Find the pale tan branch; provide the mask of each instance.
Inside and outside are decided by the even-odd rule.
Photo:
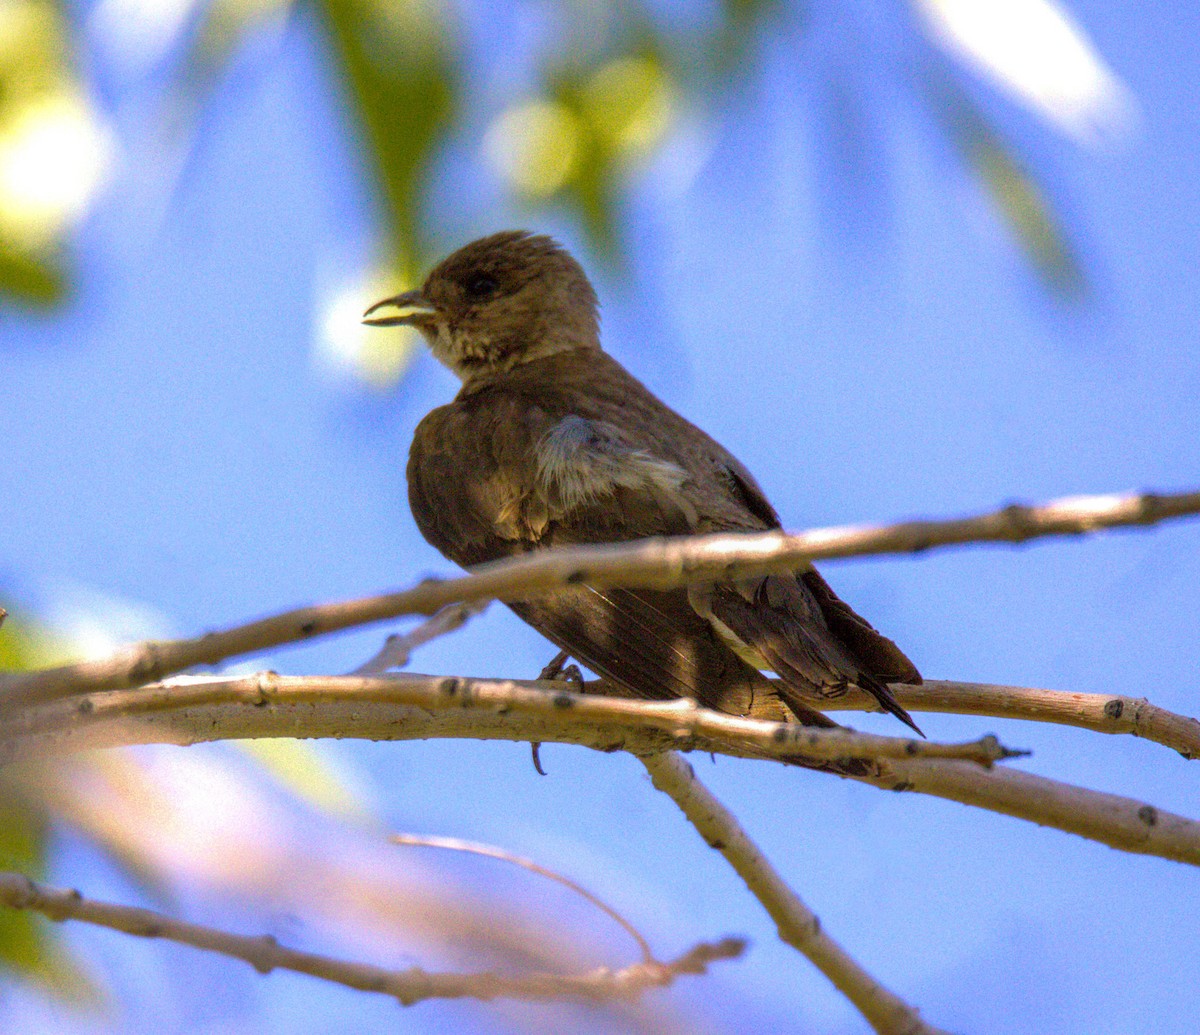
[[[670,796],[709,846],[720,851],[775,922],[780,938],[806,956],[855,1006],[876,1032],[886,1035],[933,1035],[939,1031],[922,1021],[919,1012],[868,974],[842,947],[823,930],[819,920],[777,872],[733,816],[696,777],[692,768],[678,753],[669,752],[642,757],[656,788]]]
[[[1200,759],[1200,720],[1173,712],[1138,697],[1064,691],[1006,685],[984,684],[930,679],[918,686],[894,684],[890,687],[899,703],[909,711],[948,713],[1055,723],[1107,734],[1128,734],[1166,746],[1188,759]],[[853,689],[838,699],[819,698],[816,694],[799,694],[811,705],[825,711],[880,711],[875,698]],[[620,688],[598,682],[587,685],[599,692],[621,695]]]
[[[1200,759],[1200,720],[1169,711],[1142,698],[1120,695],[1069,692],[1011,686],[927,680],[922,686],[893,686],[902,706],[925,712],[945,712],[1040,721],[1072,726],[1108,734],[1128,734],[1164,745],[1188,759]]]
[[[866,735],[785,727],[784,740],[776,740],[778,724],[711,713],[682,702],[647,702],[568,693],[560,685],[405,674],[390,678],[330,677],[283,677],[265,673],[241,678],[181,677],[167,684],[103,693],[31,708],[5,725],[0,759],[22,754],[42,755],[133,743],[186,743],[250,737],[299,736],[389,740],[459,738],[572,743],[603,750],[624,750],[640,756],[679,747],[756,758],[821,751],[840,756],[878,744],[894,757],[878,760],[878,776],[863,779],[885,788],[914,790],[1015,816],[1127,850],[1200,866],[1200,823],[1137,801],[1079,788],[1046,778],[954,759],[908,757],[908,743],[918,744],[917,751],[941,747],[903,738],[857,739]]]
[[[286,948],[271,935],[248,937],[177,920],[156,911],[87,899],[77,891],[43,886],[18,873],[0,872],[0,902],[12,908],[38,911],[56,922],[74,919],[143,937],[162,938],[243,960],[265,975],[276,969],[291,970],[359,990],[386,994],[406,1005],[433,998],[518,999],[527,1000],[580,999],[594,1001],[635,998],[648,989],[667,985],[683,974],[702,974],[712,962],[739,957],[745,950],[744,940],[729,938],[717,943],[702,943],[672,962],[642,962],[615,971],[604,967],[579,975],[531,974],[516,977],[491,973],[430,973],[419,968],[397,971]]]
[[[459,629],[471,618],[485,610],[490,602],[484,601],[446,605],[407,633],[389,635],[379,652],[365,663],[352,671],[351,675],[376,675],[392,669],[402,669],[410,662],[412,652],[434,639]]]
[[[936,547],[976,542],[1020,542],[1043,536],[1079,534],[1118,526],[1140,525],[1200,513],[1200,491],[1166,495],[1149,493],[1068,498],[1039,506],[1011,506],[979,516],[941,521],[918,521],[878,527],[863,526],[822,529],[796,534],[721,535],[643,540],[632,543],[542,551],[476,567],[469,576],[427,581],[401,592],[298,609],[191,639],[142,643],[125,648],[106,658],[34,672],[6,675],[1,685],[7,705],[49,700],[77,693],[141,685],[194,666],[210,664],[343,629],[412,614],[430,615],[447,604],[495,599],[517,600],[576,584],[661,588],[732,575],[794,570],[813,560],[894,553],[916,553]]]
[[[797,757],[816,762],[851,758],[872,759],[944,758],[966,760],[985,767],[1023,753],[1003,747],[992,735],[961,744],[944,744],[907,737],[894,737],[737,717],[702,708],[692,700],[648,701],[569,692],[563,685],[397,674],[386,676],[283,676],[269,671],[240,677],[182,677],[125,691],[112,691],[31,708],[22,716],[14,713],[6,724],[0,746],[18,748],[21,740],[39,739],[34,751],[63,750],[67,739],[77,734],[92,747],[103,741],[87,735],[88,728],[188,711],[195,708],[234,703],[259,707],[278,702],[319,704],[351,700],[436,711],[474,710],[508,716],[514,740],[532,739],[529,725],[518,722],[520,715],[537,719],[538,730],[559,728],[544,740],[570,739],[570,726],[607,726],[617,738],[627,729],[653,730],[688,749],[730,751],[755,757]],[[180,715],[197,740],[212,738]],[[238,736],[226,728],[219,736]]]
[[[938,712],[1055,723],[1107,734],[1127,734],[1158,743],[1175,751],[1188,760],[1200,758],[1200,720],[1173,712],[1137,697],[929,679],[919,686],[892,684],[891,689],[898,702],[910,712]],[[877,701],[865,692],[852,688],[842,697],[828,698],[794,688],[790,691],[821,711],[882,711]],[[587,692],[629,698],[633,695],[616,685],[597,680],[584,684]]]
[[[1145,854],[1200,866],[1200,823],[1135,799],[1074,786],[1033,774],[999,767],[987,772],[984,779],[977,779],[978,768],[951,759],[937,762],[896,762],[887,764],[885,776],[853,777],[885,788],[927,794],[994,811],[1084,837],[1130,853]]]

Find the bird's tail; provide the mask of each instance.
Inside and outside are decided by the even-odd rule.
[[[924,738],[925,734],[917,725],[905,708],[898,702],[890,689],[886,684],[865,672],[860,671],[855,680],[856,685],[873,696],[880,705],[883,710],[891,714],[907,725],[920,736]]]

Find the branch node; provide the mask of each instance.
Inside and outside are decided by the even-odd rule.
[[[264,670],[258,673],[256,681],[256,696],[252,703],[258,707],[266,706],[275,694],[278,677],[277,673],[272,670]]]
[[[272,972],[276,965],[274,959],[277,953],[279,944],[277,938],[270,933],[260,936],[257,940],[262,949],[251,962],[255,970],[264,975]]]

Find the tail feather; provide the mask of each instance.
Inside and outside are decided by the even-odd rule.
[[[925,735],[917,725],[903,706],[898,702],[888,686],[871,675],[860,671],[857,675],[855,682],[857,686],[871,694],[885,711],[893,715],[908,726],[924,739]]]

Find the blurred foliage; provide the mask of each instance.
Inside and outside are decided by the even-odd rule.
[[[155,903],[170,905],[180,869],[196,880],[207,845],[171,846],[171,838],[201,822],[199,803],[161,787],[164,773],[133,752],[105,751],[63,760],[29,760],[0,766],[0,869],[42,880],[53,858],[53,830],[67,828],[102,852],[130,882]],[[247,767],[231,752],[176,758],[176,764],[189,766],[188,784],[223,788],[216,811],[230,810],[248,815],[262,798],[258,788],[266,777],[306,814],[329,817],[360,830],[379,825],[351,774],[340,771],[328,754],[306,741],[272,740],[239,742]],[[58,926],[36,913],[0,907],[0,971],[78,1007],[95,1007],[105,1004],[104,995],[72,958]],[[83,644],[31,617],[26,606],[0,602],[0,673],[41,668],[77,659]],[[100,611],[88,625],[98,628],[129,602],[112,602],[97,594],[89,598]],[[241,892],[256,893],[253,881],[245,874]],[[257,821],[263,839],[266,820],[265,815]]]
[[[330,41],[360,115],[369,150],[374,159],[392,242],[392,260],[407,281],[424,258],[420,200],[436,148],[449,132],[459,112],[456,68],[461,58],[454,49],[450,13],[439,0],[326,0],[320,5],[330,32]]]
[[[651,37],[636,49],[609,57],[598,64],[569,67],[548,76],[544,97],[518,105],[501,114],[489,132],[493,162],[515,191],[532,203],[557,198],[577,213],[597,252],[612,261],[620,254],[618,192],[628,173],[660,144],[674,117],[679,86]]]
[[[57,999],[79,1005],[97,1005],[102,998],[67,950],[57,929],[44,917],[14,909],[0,909],[0,968],[21,980],[31,982]],[[49,820],[39,807],[12,788],[6,778],[0,778],[0,868],[36,879],[46,874]]]
[[[102,997],[70,955],[56,927],[40,915],[0,907],[0,972],[6,971],[24,981],[31,981],[60,1000],[80,1005],[97,1005]],[[45,804],[27,793],[27,767],[9,765],[0,771],[0,868],[38,879],[45,876],[49,850],[50,820]],[[48,665],[61,657],[60,643],[39,625],[8,616],[0,627],[0,671],[22,670]]]
[[[943,80],[928,80],[928,91],[932,100],[930,107],[991,200],[998,215],[1009,227],[1014,239],[1044,283],[1063,299],[1080,299],[1087,293],[1088,285],[1086,273],[1067,233],[1046,195],[1016,151],[987,120],[980,108],[953,83]]]
[[[377,822],[372,809],[366,805],[367,794],[348,773],[339,771],[332,756],[318,744],[307,740],[273,738],[238,741],[234,745],[252,759],[257,766],[281,788],[297,801],[306,805],[315,813],[351,823],[369,826]]]
[[[108,163],[108,137],[88,99],[72,62],[69,27],[58,5],[50,0],[0,0],[0,290],[32,302],[46,304],[62,300],[65,289],[62,255],[66,237],[92,200]]]
[[[31,982],[62,1001],[78,1005],[97,1006],[101,1001],[100,993],[72,957],[55,926],[42,916],[25,911],[0,908],[0,972],[8,972],[22,981]],[[35,879],[43,877],[46,871],[50,822],[39,803],[28,799],[9,783],[6,772],[0,779],[0,869],[20,873]]]
[[[41,623],[27,618],[23,610],[14,606],[8,601],[0,599],[0,609],[6,612],[0,627],[0,671],[22,671],[45,667],[63,662],[70,657],[69,647],[62,638],[55,635]]]
[[[636,0],[547,0],[500,9],[451,0],[315,0],[307,8],[343,86],[381,202],[388,243],[380,264],[398,287],[408,286],[442,243],[432,239],[424,202],[440,156],[450,142],[471,144],[510,194],[536,212],[553,207],[579,222],[597,254],[618,265],[622,252],[622,200],[638,169],[666,142],[682,113],[715,112],[727,90],[762,73],[765,41],[788,47],[796,62],[813,60],[804,47],[810,0],[726,0],[687,7]],[[71,27],[52,0],[0,0],[0,291],[50,301],[62,294],[61,252],[64,238],[92,197],[104,167],[105,138],[71,65]],[[922,89],[919,74],[910,98],[931,111],[1046,286],[1061,297],[1078,298],[1086,289],[1085,276],[1062,221],[1019,152],[955,81],[948,88]],[[892,8],[909,54],[898,71],[904,83],[924,52],[939,47],[966,68],[1010,88],[1053,123],[1049,97],[1067,97],[1086,115],[1091,101],[1064,71],[1055,78],[1054,53],[1034,59],[999,51],[1001,35],[987,29],[1009,18],[1007,38],[1022,28],[1001,3],[976,9],[946,0],[874,0],[882,11]],[[173,83],[202,106],[246,39],[291,17],[296,0],[190,0],[197,16],[179,22],[189,35]],[[528,72],[497,87],[479,53],[486,48],[469,31],[476,20],[486,32],[497,11],[541,20],[542,32],[518,41],[500,59]],[[1031,0],[1022,10],[1049,34],[1043,41],[1090,60],[1094,75],[1109,74],[1084,37],[1051,0]],[[387,381],[404,364],[362,361],[371,380]],[[898,69],[879,62],[863,74],[894,76]],[[65,151],[87,160],[51,162]],[[869,139],[862,146],[883,149],[885,140]]]

